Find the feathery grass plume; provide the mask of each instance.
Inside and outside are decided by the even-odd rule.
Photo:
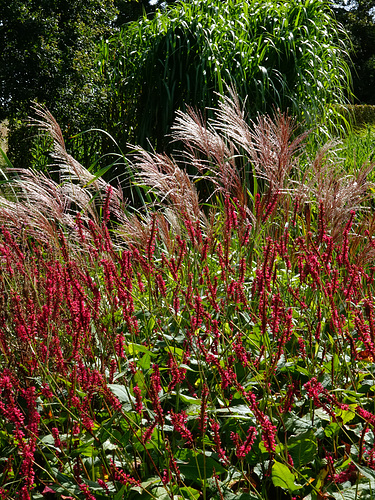
[[[297,175],[299,171],[295,168],[298,164],[298,156],[304,145],[304,141],[310,133],[310,129],[297,135],[298,127],[295,120],[286,113],[282,113],[279,109],[274,109],[273,115],[258,115],[256,120],[247,121],[244,110],[234,87],[228,89],[230,94],[223,97],[219,103],[219,107],[214,122],[215,127],[223,132],[236,147],[237,151],[244,151],[247,155],[255,170],[257,178],[265,181],[268,189],[270,199],[276,192],[283,193],[292,190],[292,173]]]
[[[373,183],[368,180],[369,175],[374,168],[375,163],[366,162],[353,174],[348,174],[344,169],[342,163],[336,158],[328,154],[339,141],[331,141],[319,150],[309,169],[308,178],[305,184],[306,188],[310,191],[310,199],[323,204],[326,224],[330,229],[331,236],[336,240],[342,238],[342,231],[345,224],[349,218],[352,211],[365,210],[363,204],[370,196]]]
[[[249,209],[249,199],[252,200],[254,210],[267,218],[287,193],[301,196],[304,177],[298,166],[299,156],[304,146],[304,142],[310,131],[297,134],[298,128],[295,121],[285,113],[275,110],[273,116],[258,116],[257,120],[247,122],[244,109],[234,88],[228,87],[228,95],[221,97],[214,119],[204,122],[202,115],[189,108],[187,113],[178,112],[172,131],[172,138],[183,142],[187,151],[187,160],[213,183],[215,190],[238,199],[250,219],[254,219],[253,213]],[[256,202],[256,195],[260,187],[258,183],[262,184],[263,197]]]
[[[182,141],[185,146],[184,161],[193,166],[213,183],[214,191],[236,198],[249,219],[255,220],[247,200],[252,198],[252,210],[262,222],[286,202],[290,204],[291,197],[323,205],[326,219],[336,239],[340,237],[342,225],[352,210],[357,210],[369,193],[370,183],[366,180],[374,165],[366,162],[355,176],[346,175],[339,164],[327,159],[331,143],[321,149],[308,169],[304,172],[297,163],[309,130],[298,135],[295,120],[275,109],[274,116],[258,116],[257,120],[247,123],[244,109],[233,87],[228,89],[229,95],[223,96],[213,120],[205,122],[201,114],[189,108],[187,113],[178,112],[171,139]],[[91,173],[67,153],[60,128],[53,116],[45,107],[36,105],[34,109],[37,117],[31,122],[53,138],[52,156],[59,171],[62,183],[58,184],[42,173],[29,170],[17,171],[17,179],[13,181],[17,200],[0,199],[0,220],[17,231],[25,228],[40,241],[56,240],[57,228],[65,228],[72,241],[77,241],[75,213],[79,210],[88,242],[91,238],[87,226],[90,220],[101,234],[99,209],[108,201],[108,212],[112,213],[118,223],[118,244],[142,242],[148,239],[150,219],[146,212],[141,219],[136,216],[129,217],[125,210],[125,203],[121,189],[112,187],[99,176]],[[159,222],[163,228],[162,235],[169,249],[169,232],[171,228],[178,235],[186,222],[201,223],[209,231],[207,218],[201,209],[198,194],[192,178],[171,158],[166,155],[148,152],[136,146],[131,165],[136,172],[136,181],[155,195],[154,206],[163,207],[164,211]],[[253,186],[247,185],[250,167],[253,169]],[[258,182],[264,183],[262,196],[255,197],[259,189]]]
[[[241,176],[236,165],[233,144],[227,142],[223,136],[212,126],[210,122],[206,122],[201,114],[188,107],[186,114],[178,110],[172,130],[172,136],[174,141],[181,141],[185,146],[188,151],[184,151],[189,162],[199,173],[203,174],[214,170],[215,174],[209,176],[210,181],[213,183],[217,191],[221,191],[226,195],[230,195],[238,199],[242,206],[246,206],[246,190],[244,190],[244,180]]]
[[[156,197],[155,203],[169,206],[175,213],[179,219],[184,218],[188,218],[192,223],[206,218],[201,210],[197,191],[188,174],[179,167],[172,159],[165,155],[148,152],[137,146],[134,158],[133,166],[137,171],[136,178],[140,184],[149,187]]]
[[[307,168],[301,168],[300,158],[311,130],[298,133],[298,125],[294,119],[285,113],[275,110],[273,116],[259,116],[256,120],[247,121],[244,109],[234,88],[228,86],[228,95],[221,97],[214,119],[204,122],[201,114],[189,109],[186,114],[178,111],[172,134],[173,139],[181,141],[185,144],[190,162],[200,171],[208,172],[208,177],[217,190],[235,197],[246,205],[246,191],[251,196],[251,187],[243,185],[248,177],[247,172],[240,171],[238,165],[242,165],[243,170],[250,164],[253,169],[255,192],[259,187],[259,182],[264,182],[256,211],[264,220],[285,202],[290,203],[291,197],[298,200],[301,208],[304,202],[323,204],[326,219],[333,237],[338,238],[342,235],[343,225],[348,219],[352,210],[357,211],[369,195],[371,184],[367,179],[375,164],[366,162],[353,176],[346,173],[337,158],[328,154],[338,143],[332,140],[319,150],[315,158]],[[242,163],[238,162],[238,157],[244,157]],[[251,197],[256,205],[255,196]]]
[[[68,230],[74,228],[74,217],[68,213],[68,209],[70,202],[59,189],[58,185],[42,173],[37,173],[30,170],[18,171],[18,178],[13,181],[13,186],[17,199],[15,200],[9,200],[4,197],[0,197],[0,220],[2,224],[11,228],[17,233],[21,233],[26,232],[40,241],[46,242],[51,241],[57,243],[57,234],[59,224],[65,226]]]
[[[79,236],[75,230],[76,224],[76,212],[80,213],[83,222],[87,225],[88,221],[92,221],[100,231],[100,220],[99,209],[104,203],[110,190],[110,196],[108,210],[122,223],[127,220],[124,211],[125,201],[120,188],[114,188],[97,175],[93,175],[70,155],[66,150],[60,127],[50,112],[44,106],[36,104],[34,108],[37,118],[30,119],[30,125],[35,126],[51,136],[53,143],[51,155],[59,173],[61,183],[57,183],[42,173],[26,169],[12,171],[17,176],[10,181],[14,190],[14,200],[10,201],[4,198],[0,198],[0,219],[5,225],[9,225],[16,230],[26,229],[28,233],[41,241],[47,241],[51,239],[57,243],[56,236],[58,227],[66,229],[72,242]],[[82,229],[90,241],[90,234],[84,225]]]
[[[58,247],[58,230],[63,228],[73,241],[75,236],[76,216],[77,210],[82,210],[83,219],[97,220],[97,214],[94,207],[91,203],[92,196],[78,185],[73,191],[66,185],[60,185],[40,172],[25,170],[17,170],[18,177],[11,182],[16,196],[16,200],[9,200],[4,197],[0,197],[0,222],[20,234],[24,232],[42,242],[51,242]]]
[[[94,210],[90,211],[89,203],[92,203],[94,195],[99,195],[101,203],[106,195],[110,185],[102,177],[93,174],[72,157],[67,151],[60,127],[55,119],[45,106],[37,104],[33,108],[38,118],[30,119],[30,125],[35,126],[49,134],[53,140],[53,148],[51,155],[55,162],[63,188],[71,199],[76,202],[81,209],[88,212],[92,218],[94,215]],[[121,189],[110,186],[111,198],[110,209],[116,211],[116,216],[121,216],[122,208],[124,205],[124,199]]]
[[[133,245],[140,248],[145,248],[149,239],[151,232],[152,220],[150,214],[147,214],[142,217],[138,214],[133,214],[123,219],[122,223],[117,226],[116,231],[116,235],[124,241],[128,245]]]
[[[59,167],[59,172],[61,181],[77,181],[84,186],[88,186],[92,184],[94,189],[98,192],[106,190],[106,184],[104,180],[93,175],[70,155],[68,153],[66,149],[64,139],[59,125],[53,116],[45,106],[36,103],[33,108],[37,118],[30,118],[29,121],[30,126],[34,126],[50,135],[53,140],[53,148],[51,155],[55,162],[55,166]]]

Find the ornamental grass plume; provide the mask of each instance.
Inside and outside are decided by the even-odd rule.
[[[203,216],[200,206],[197,192],[195,187],[187,173],[178,166],[172,159],[167,156],[154,153],[149,153],[141,148],[137,148],[137,152],[134,156],[133,165],[137,172],[137,180],[143,185],[150,187],[153,193],[156,195],[158,202],[162,207],[170,205],[175,213],[181,217],[185,216],[192,221],[200,220]]]
[[[55,247],[59,247],[57,235],[62,227],[69,240],[74,237],[73,244],[82,243],[84,238],[90,239],[90,232],[87,227],[89,221],[99,227],[99,216],[96,199],[99,194],[100,205],[104,206],[109,190],[111,194],[109,211],[122,221],[127,222],[124,210],[125,203],[123,198],[121,189],[112,187],[101,178],[92,174],[71,156],[67,153],[60,127],[49,111],[41,105],[35,105],[34,110],[36,118],[30,120],[30,125],[35,126],[49,135],[53,140],[51,155],[54,163],[50,166],[58,168],[60,182],[58,183],[41,172],[27,169],[9,169],[10,185],[12,196],[8,197],[0,196],[0,222],[19,234],[24,232],[45,243],[52,242]],[[77,211],[82,222],[79,242],[75,230],[77,215]]]
[[[29,120],[30,126],[36,127],[40,130],[45,132],[53,139],[53,145],[51,153],[52,158],[55,162],[54,166],[58,167],[60,178],[62,182],[76,180],[83,186],[91,184],[95,192],[100,193],[106,191],[107,185],[105,181],[101,178],[97,178],[71,156],[67,152],[61,128],[53,116],[44,105],[35,104],[33,109],[35,113],[36,117]]]
[[[335,241],[343,236],[343,229],[352,211],[357,212],[363,210],[365,201],[371,196],[371,190],[373,183],[369,181],[369,177],[375,166],[375,162],[366,162],[353,174],[348,174],[345,170],[341,161],[329,154],[333,147],[339,143],[336,141],[331,141],[319,150],[307,173],[306,188],[310,192],[308,202],[314,201],[321,206],[321,210],[324,224],[329,230],[330,234]]]
[[[265,181],[268,192],[268,197],[271,199],[275,193],[283,193],[291,189],[292,173],[298,165],[298,153],[302,150],[304,141],[309,136],[309,130],[296,135],[298,128],[294,119],[278,110],[274,110],[274,116],[258,115],[257,119],[248,121],[234,88],[232,88],[219,104],[219,108],[214,123],[218,130],[226,135],[238,152],[242,150],[247,156],[255,170],[257,178]]]
[[[262,225],[280,209],[284,211],[293,203],[297,214],[307,205],[310,212],[315,203],[321,207],[322,223],[335,239],[340,236],[342,226],[351,210],[362,210],[364,201],[368,198],[372,184],[367,180],[374,165],[366,162],[355,176],[343,175],[342,167],[333,155],[329,155],[332,143],[322,148],[308,167],[302,170],[299,161],[309,131],[299,133],[295,121],[275,109],[273,117],[261,116],[249,123],[233,87],[222,99],[213,119],[205,121],[199,113],[189,109],[187,113],[178,112],[172,132],[172,140],[179,140],[184,146],[180,163],[165,155],[149,152],[137,147],[129,164],[135,173],[136,182],[153,193],[153,204],[143,207],[140,213],[129,212],[120,187],[113,187],[102,178],[91,173],[67,153],[61,131],[56,121],[46,108],[37,104],[34,108],[36,116],[30,123],[50,135],[53,141],[51,156],[58,171],[61,183],[57,183],[40,172],[25,170],[12,171],[14,179],[9,182],[14,194],[10,198],[0,197],[0,221],[17,232],[25,231],[44,242],[53,241],[54,245],[59,245],[56,236],[60,227],[65,230],[68,241],[74,236],[74,244],[87,240],[82,247],[87,249],[87,242],[93,238],[91,227],[96,227],[97,235],[102,233],[100,210],[115,223],[118,238],[113,240],[117,245],[144,244],[152,224],[151,212],[158,206],[159,225],[168,248],[172,249],[169,227],[179,235],[199,224],[206,233],[210,232],[211,219],[205,215],[193,177],[186,172],[186,166],[195,168],[213,186],[209,198],[222,194],[234,199],[248,221]],[[80,213],[80,242],[76,237],[77,209]]]
[[[172,131],[172,139],[182,141],[186,148],[188,161],[200,172],[207,172],[216,189],[238,199],[242,207],[247,207],[248,203],[247,178],[256,176],[257,182],[265,181],[266,205],[274,198],[293,189],[294,181],[291,176],[292,172],[298,164],[297,157],[309,132],[304,132],[294,138],[297,129],[295,121],[286,114],[275,111],[274,116],[258,116],[257,120],[248,121],[234,88],[229,88],[229,96],[222,97],[214,119],[204,122],[202,116],[191,109],[186,113],[178,112]]]
[[[244,183],[236,164],[234,152],[232,144],[225,141],[225,137],[216,130],[211,123],[204,120],[202,115],[198,113],[189,107],[186,113],[178,111],[176,117],[172,130],[172,136],[174,141],[180,141],[185,147],[184,154],[188,163],[196,169],[201,174],[209,173],[209,179],[215,187],[215,191],[220,191],[239,199],[242,206],[246,206],[246,191],[244,191]]]

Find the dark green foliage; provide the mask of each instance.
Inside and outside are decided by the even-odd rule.
[[[31,100],[46,103],[59,119],[66,137],[98,124],[106,97],[102,82],[95,63],[95,52],[98,41],[113,32],[111,25],[116,15],[116,10],[113,0],[105,0],[43,1],[37,2],[22,0],[16,0],[11,2],[3,2],[0,17],[0,39],[3,45],[0,54],[0,101],[2,105],[2,118],[8,117],[11,131],[9,143],[11,156],[18,166],[30,166],[30,132],[25,128],[19,131],[19,119],[25,118],[30,112]],[[80,157],[86,156],[90,154],[87,150]]]
[[[247,98],[247,110],[252,117],[258,112],[269,112],[277,105],[308,121],[317,115],[327,123],[333,114],[330,103],[343,103],[348,92],[348,68],[343,57],[345,52],[344,35],[335,23],[324,0],[309,0],[284,3],[274,0],[268,2],[231,0],[206,2],[198,0],[168,6],[163,4],[163,10],[152,13],[148,2],[123,2],[116,0],[57,2],[36,3],[17,0],[3,9],[0,33],[4,40],[4,48],[0,56],[1,101],[10,122],[9,156],[17,167],[48,165],[48,158],[38,158],[31,152],[40,150],[38,140],[33,146],[30,137],[33,133],[26,127],[19,129],[19,120],[28,114],[31,99],[45,103],[60,123],[68,149],[83,164],[97,170],[113,161],[104,155],[114,152],[115,146],[109,136],[97,131],[70,139],[81,131],[95,128],[107,131],[125,151],[129,142],[162,149],[169,146],[165,138],[177,110],[189,105],[201,108],[214,106],[217,102],[216,92],[224,93],[226,84],[235,84],[241,99]],[[118,28],[125,20],[136,18],[142,10],[150,15]]]
[[[110,26],[116,14],[113,0],[90,1],[76,0],[67,2],[55,1],[34,2],[22,0],[16,0],[2,5],[0,29],[0,37],[4,45],[0,54],[1,98],[3,102],[3,112],[8,113],[25,105],[26,101],[37,100],[53,102],[64,89],[71,88],[71,92],[77,87],[89,95],[89,89],[84,88],[85,84],[89,85],[93,70],[91,56],[99,39],[110,34]],[[69,99],[69,94],[65,90],[65,97]]]
[[[374,4],[373,0],[362,0],[349,2],[344,0],[336,2],[335,10],[336,15],[339,20],[346,28],[350,36],[353,46],[350,55],[353,66],[353,90],[357,102],[365,104],[375,104],[375,96],[374,92],[375,78],[375,19]]]

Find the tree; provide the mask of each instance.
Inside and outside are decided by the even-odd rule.
[[[345,27],[349,34],[353,45],[350,55],[353,67],[353,92],[357,103],[375,104],[375,96],[374,92],[375,82],[375,13],[373,0],[339,0],[333,7],[337,18]]]
[[[46,104],[55,115],[67,136],[89,127],[97,125],[101,112],[102,104],[105,100],[105,87],[95,64],[97,43],[102,39],[112,34],[117,11],[113,0],[15,0],[3,3],[0,13],[0,38],[1,42],[0,59],[0,102],[2,106],[1,118],[8,117],[11,126],[10,147],[18,161],[28,161],[28,146],[21,148],[20,137],[29,135],[25,128],[19,130],[17,122],[29,114],[31,101],[38,101]]]
[[[91,78],[90,56],[95,49],[95,45],[101,38],[109,35],[117,12],[113,0],[15,0],[3,4],[0,15],[0,38],[3,44],[0,55],[1,96],[6,114],[31,99],[39,99],[43,101],[52,101],[63,88],[67,87],[68,82],[87,83]]]

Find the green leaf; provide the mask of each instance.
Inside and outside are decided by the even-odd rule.
[[[113,499],[114,500],[122,500],[124,498],[124,494],[126,491],[126,487],[127,486],[123,485],[122,486],[118,492],[116,494]]]
[[[55,477],[58,482],[54,484],[53,488],[56,493],[61,493],[67,496],[70,495],[75,497],[80,494],[80,489],[70,477],[53,468],[52,471],[55,471]]]
[[[286,489],[291,493],[293,493],[298,490],[303,486],[300,485],[296,485],[294,481],[295,481],[295,477],[293,473],[289,469],[286,465],[279,462],[275,462],[272,467],[272,479],[274,486],[279,487]]]
[[[335,436],[339,433],[341,428],[340,425],[335,422],[333,422],[331,423],[325,427],[324,432],[326,436],[331,438]]]
[[[182,497],[191,500],[198,500],[198,499],[200,496],[200,492],[197,490],[191,487],[181,487],[183,488],[179,488],[178,493],[182,495]]]
[[[317,443],[316,438],[313,431],[309,430],[310,431],[291,437],[288,441],[288,451],[292,457],[294,464],[295,468],[299,470],[299,467],[307,464],[315,458],[317,450]]]
[[[113,165],[114,164],[111,164],[104,167],[97,172],[95,174],[91,180],[83,187],[86,188],[95,182],[107,172]]]
[[[135,385],[136,383],[142,392],[142,396],[144,396],[146,392],[146,386],[145,379],[144,375],[142,371],[137,371],[134,376],[134,383]]]
[[[182,360],[184,355],[184,351],[180,348],[172,346],[168,346],[164,348],[167,353],[171,353],[180,361]]]
[[[178,398],[183,402],[192,405],[201,405],[201,401],[200,399],[185,395],[180,393],[181,394],[178,394]],[[176,395],[177,395],[177,393],[171,393]]]
[[[375,479],[375,472],[374,470],[364,466],[361,466],[353,461],[354,464],[360,473],[365,477],[371,481],[374,481]]]
[[[146,371],[150,369],[151,363],[151,354],[149,351],[145,353],[139,361],[138,359],[138,363],[137,363],[139,367]]]
[[[71,451],[71,455],[72,457],[79,456],[93,457],[97,456],[99,452],[92,444],[93,443],[86,443],[88,444],[83,444]]]
[[[7,168],[13,168],[13,165],[2,148],[0,148],[0,152],[6,164]],[[3,171],[1,170],[2,175],[4,176],[7,181],[8,179]]]
[[[336,412],[336,416],[341,418],[343,426],[344,425],[355,417],[355,409],[357,406],[356,404],[352,404],[348,410],[338,409]]]
[[[155,356],[155,354],[152,354],[147,346],[142,345],[133,343],[129,343],[126,345],[127,351],[128,349],[129,354],[134,355],[140,353],[138,352],[149,353],[150,355],[151,356]]]
[[[108,386],[114,395],[118,398],[121,403],[130,403],[130,399],[129,394],[125,386],[118,384],[108,384]]]
[[[335,491],[329,492],[331,496],[338,500],[373,500],[374,496],[375,488],[375,482],[372,481],[367,483],[361,483],[340,491]]]
[[[212,477],[214,469],[217,474],[221,474],[226,472],[226,470],[221,464],[211,457],[194,451],[189,449],[184,449],[182,450],[177,450],[174,455],[177,461],[180,470],[186,479],[200,483],[200,482],[204,477],[208,478]]]
[[[298,365],[295,367],[296,371],[297,371],[304,375],[309,376],[309,371],[306,369]]]

